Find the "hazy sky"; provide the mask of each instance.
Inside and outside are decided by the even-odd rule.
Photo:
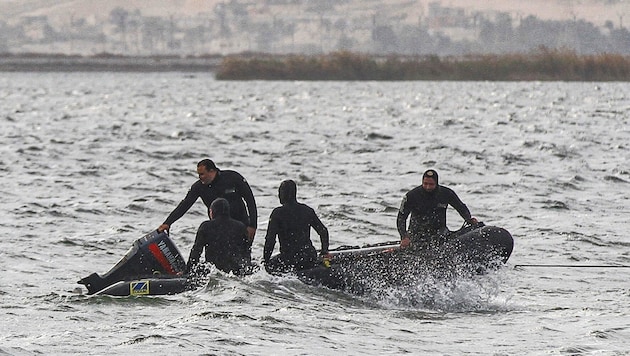
[[[0,0],[0,19],[7,20],[26,15],[48,15],[53,22],[55,17],[67,18],[71,16],[77,17],[96,16],[104,17],[114,8],[118,6],[128,9],[140,9],[144,15],[169,15],[179,13],[192,14],[198,11],[203,12],[211,11],[217,3],[226,2],[225,0],[112,0],[105,1],[100,0]],[[489,11],[493,10],[509,12],[516,18],[533,14],[541,18],[561,20],[575,18],[585,19],[598,25],[602,25],[607,20],[611,20],[616,25],[626,19],[630,24],[630,1],[621,1],[611,6],[607,0],[475,0],[441,0],[442,6],[459,7],[471,12],[478,10]],[[405,11],[409,16],[413,16],[423,11],[429,3],[436,0],[417,0],[417,4],[412,11]],[[353,7],[366,6],[366,11],[374,11],[379,3],[373,1],[366,3],[359,0],[355,0]],[[398,4],[409,4],[409,0],[382,0],[380,4],[387,4],[386,8],[390,10]]]

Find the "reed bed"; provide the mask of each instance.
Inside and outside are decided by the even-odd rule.
[[[337,52],[325,55],[313,56],[293,55],[281,56],[258,54],[227,56],[220,63],[216,72],[216,79],[223,80],[360,80],[383,81],[428,80],[478,81],[630,81],[630,57],[617,54],[604,53],[595,55],[579,55],[570,50],[541,48],[530,53],[525,53],[494,55],[469,55],[461,57],[417,56],[392,56],[380,57],[348,52]]]

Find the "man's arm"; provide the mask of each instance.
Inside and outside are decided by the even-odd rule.
[[[270,216],[266,234],[263,255],[263,261],[267,262],[271,257],[275,247],[277,231],[278,231],[277,227],[276,218],[276,210],[273,210]]]
[[[185,197],[178,205],[169,215],[162,225],[158,229],[158,231],[168,230],[173,223],[179,219],[189,210],[199,197],[199,192],[195,184],[189,190]]]
[[[401,243],[400,241],[401,248],[407,248],[410,244],[410,238],[406,226],[408,217],[411,211],[407,203],[408,195],[407,193],[401,202],[401,203],[397,217],[397,229],[401,238]]]
[[[452,207],[456,209],[456,210],[463,219],[468,222],[472,220],[473,219],[469,210],[467,206],[464,204],[453,190],[449,189],[449,195],[448,202]]]
[[[252,242],[257,228],[257,208],[254,196],[250,186],[245,178],[241,176],[241,178],[237,184],[238,184],[237,188],[241,196],[245,202],[248,213],[249,218],[248,233]]]
[[[199,228],[196,235],[195,241],[191,250],[187,264],[186,269],[186,274],[190,273],[191,269],[198,263],[202,252],[204,247],[203,240],[203,228],[204,224],[202,223]]]
[[[410,209],[407,203],[408,196],[406,194],[401,202],[401,204],[398,213],[396,223],[399,234],[401,239],[409,237],[407,231],[406,223],[408,217],[410,213]]]
[[[314,211],[311,208],[312,214],[311,225],[315,230],[320,237],[321,247],[320,255],[324,255],[328,254],[329,246],[329,233],[326,227],[321,221]]]

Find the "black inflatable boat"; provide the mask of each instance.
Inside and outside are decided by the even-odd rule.
[[[510,257],[513,247],[513,239],[510,233],[503,228],[479,224],[472,226],[465,226],[461,229],[435,239],[435,243],[428,245],[413,245],[401,250],[399,241],[365,246],[344,246],[330,251],[330,258],[322,261],[320,265],[311,269],[293,272],[302,282],[361,294],[375,288],[413,283],[418,277],[447,278],[463,275],[477,274],[505,263]],[[154,231],[137,240],[121,260],[105,274],[101,275],[94,273],[77,282],[87,287],[89,294],[120,296],[165,295],[180,293],[198,287],[184,275],[186,264],[182,256],[167,233]]]
[[[432,237],[429,244],[414,244],[402,250],[398,241],[361,247],[353,246],[342,247],[330,251],[331,258],[315,268],[295,272],[299,279],[308,284],[321,285],[354,293],[361,294],[385,287],[403,286],[424,282],[427,278],[438,279],[451,279],[482,274],[499,267],[507,262],[513,250],[513,238],[507,230],[494,226],[485,226],[482,222],[474,225],[465,225],[459,230]]]

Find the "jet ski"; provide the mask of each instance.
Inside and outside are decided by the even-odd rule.
[[[124,257],[106,273],[102,275],[94,273],[78,281],[79,284],[83,284],[88,290],[88,295],[136,296],[149,295],[164,295],[180,293],[192,288],[185,275],[186,262],[177,248],[166,232],[152,231],[135,241]]]

